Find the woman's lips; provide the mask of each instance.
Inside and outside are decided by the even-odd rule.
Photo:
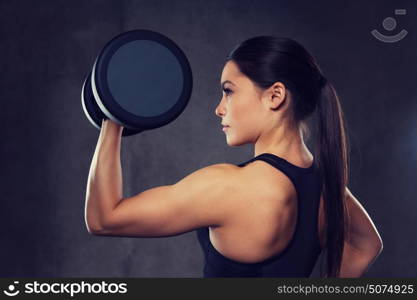
[[[225,131],[230,127],[228,126],[223,126],[222,130]]]

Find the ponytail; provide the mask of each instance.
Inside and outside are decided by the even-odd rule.
[[[324,200],[325,222],[325,231],[326,241],[325,245],[326,259],[326,273],[320,268],[321,275],[325,277],[339,277],[340,273],[342,258],[347,230],[347,221],[346,223],[347,210],[345,200],[345,191],[348,181],[348,147],[343,112],[341,108],[338,96],[332,84],[323,77],[321,94],[319,97],[317,105],[318,119],[318,130],[317,161],[322,181],[322,191]]]

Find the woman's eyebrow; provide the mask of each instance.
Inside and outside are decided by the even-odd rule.
[[[222,89],[226,83],[229,83],[233,85],[235,84],[229,80],[225,80],[227,81],[223,81],[221,84]]]

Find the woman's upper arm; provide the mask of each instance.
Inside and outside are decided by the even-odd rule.
[[[381,251],[383,246],[382,240],[372,220],[364,208],[360,203],[346,187],[346,197],[348,214],[349,222],[348,230],[348,234],[346,242],[350,244],[353,247],[359,250],[375,251]]]
[[[231,164],[215,164],[198,170],[190,174],[175,184],[157,187],[146,190],[132,197],[124,199],[119,203],[101,227],[93,234],[104,235],[155,237],[160,236],[170,236],[186,232],[201,227],[221,225],[228,218],[228,214],[233,210],[233,202],[240,197],[239,188],[243,184],[238,178],[239,168]]]

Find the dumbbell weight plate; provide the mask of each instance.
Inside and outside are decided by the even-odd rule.
[[[161,34],[148,30],[133,30],[119,35],[108,42],[98,56],[94,64],[91,76],[92,93],[101,112],[107,117],[121,124],[126,128],[142,131],[163,126],[177,118],[185,108],[188,103],[192,89],[192,75],[190,66],[184,53],[173,41]]]
[[[95,100],[92,92],[91,83],[91,71],[85,79],[82,88],[81,97],[82,107],[84,112],[91,124],[95,127],[100,130],[103,119],[108,119],[104,113],[100,109]],[[122,136],[128,136],[136,134],[143,130],[134,130],[124,127],[122,132]]]

